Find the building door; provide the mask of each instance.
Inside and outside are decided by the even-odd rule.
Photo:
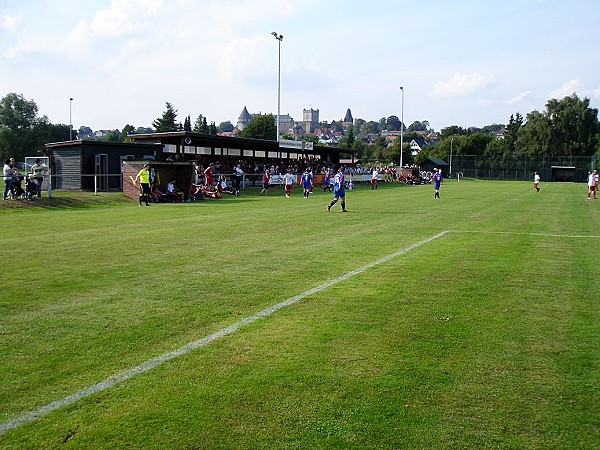
[[[108,154],[96,154],[95,159],[95,173],[97,185],[97,190],[104,191],[108,191]]]

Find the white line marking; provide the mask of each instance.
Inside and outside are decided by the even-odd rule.
[[[308,296],[319,292],[359,274],[373,267],[381,264],[441,237],[450,232],[446,230],[395,252],[342,275],[335,279],[298,294],[220,330],[195,341],[189,343],[177,349],[151,359],[133,368],[124,371],[74,393],[33,410],[26,412],[0,423],[0,435],[20,426],[34,421],[47,415],[56,410],[74,403],[82,399],[108,389],[133,377],[148,371],[170,360],[188,353],[198,348],[203,347],[217,339],[233,333],[242,327],[251,323],[261,318],[266,317],[283,308],[291,305]]]
[[[515,235],[519,235],[536,236],[545,237],[568,238],[600,238],[600,235],[580,235],[558,234],[542,233],[528,232],[530,233],[522,232],[498,231],[469,230],[449,230],[449,232],[462,233],[485,234]]]

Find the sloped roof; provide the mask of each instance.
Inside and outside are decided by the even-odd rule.
[[[353,123],[353,119],[350,108],[348,108],[345,116],[343,122],[349,123]]]
[[[243,110],[240,115],[238,119],[238,121],[248,121],[252,119],[252,116],[248,111],[246,106],[244,106]]]

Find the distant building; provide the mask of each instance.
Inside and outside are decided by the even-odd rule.
[[[260,113],[254,114],[249,113],[245,105],[238,119],[237,124],[237,131],[241,131],[245,129],[252,120],[256,117],[261,115]],[[280,114],[279,119],[279,128],[281,134],[287,133],[292,134],[294,126],[294,121],[292,117],[288,114]],[[277,116],[275,113],[275,123],[277,126]]]
[[[313,110],[311,107],[309,110],[305,109],[303,111],[303,121],[305,133],[309,134],[313,134],[318,125],[319,121],[319,109]]]
[[[430,143],[424,139],[420,138],[415,139],[411,140],[410,145],[411,152],[412,156],[416,156],[422,149],[429,145],[430,145]]]
[[[348,128],[349,125],[353,125],[353,116],[352,116],[350,108],[348,108],[345,116],[343,120],[342,119],[342,124],[344,128]]]
[[[294,121],[292,117],[288,114],[280,114],[279,119],[279,129],[281,134],[288,134],[293,135]],[[275,114],[275,123],[277,123],[277,118]]]
[[[249,124],[255,115],[249,113],[246,106],[245,105],[238,119],[237,126],[237,130],[241,131]]]

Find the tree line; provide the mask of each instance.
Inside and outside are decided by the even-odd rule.
[[[340,122],[320,123],[321,127],[343,133],[338,146],[354,151],[357,158],[365,162],[378,161],[382,163],[398,162],[400,158],[400,139],[388,139],[383,131],[396,131],[402,129],[404,136],[402,154],[404,162],[417,164],[427,158],[447,159],[451,151],[455,155],[478,155],[497,160],[499,164],[511,157],[548,158],[556,156],[592,156],[598,152],[600,128],[597,108],[590,108],[590,100],[573,95],[562,98],[549,100],[544,111],[532,111],[524,117],[518,112],[510,116],[507,124],[493,124],[480,129],[452,126],[442,129],[438,136],[415,157],[410,153],[409,142],[433,131],[427,121],[416,121],[407,127],[394,115],[373,122],[355,118],[353,125],[344,128]],[[0,100],[0,156],[3,161],[11,155],[21,162],[25,157],[45,153],[45,143],[69,140],[71,131],[68,124],[52,124],[46,116],[39,116],[39,111],[35,101],[25,99],[22,94],[9,93]],[[166,110],[152,122],[152,128],[137,127],[127,124],[120,130],[109,130],[106,135],[97,138],[89,127],[80,127],[77,133],[78,138],[126,142],[128,134],[158,132],[186,131],[210,134],[233,131],[234,125],[229,121],[216,124],[200,114],[193,123],[189,115],[181,122],[177,121],[178,113],[171,103],[166,102]],[[276,140],[275,117],[271,114],[256,116],[239,135],[243,137]],[[317,142],[317,136],[305,136],[304,139]],[[503,133],[503,139],[497,139],[497,133]],[[294,136],[283,135],[289,139]]]

